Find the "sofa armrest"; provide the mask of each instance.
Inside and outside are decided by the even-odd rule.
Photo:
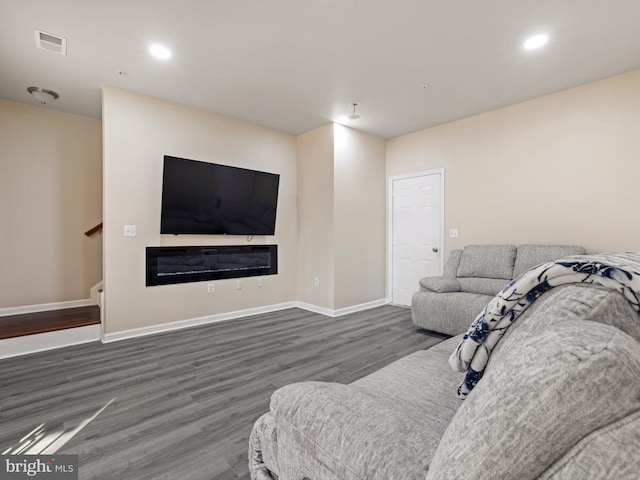
[[[442,293],[461,292],[461,286],[457,279],[450,277],[423,277],[419,282],[421,290]]]
[[[278,478],[277,449],[277,434],[276,423],[271,413],[267,413],[258,418],[254,424],[249,439],[248,461],[251,479],[259,480],[271,480]]]
[[[420,290],[414,293],[412,297],[412,306],[411,310],[413,323],[422,328],[450,335],[456,335],[467,332],[471,323],[484,308],[494,296],[463,292],[440,293]]]
[[[284,478],[331,478],[367,480],[387,480],[393,478],[423,478],[427,467],[419,461],[425,440],[422,429],[416,427],[416,421],[397,409],[395,405],[373,397],[363,390],[350,385],[320,382],[305,382],[283,386],[272,395],[270,408],[277,424],[279,474]],[[315,470],[314,465],[322,465],[327,471]],[[314,460],[309,462],[308,456]]]

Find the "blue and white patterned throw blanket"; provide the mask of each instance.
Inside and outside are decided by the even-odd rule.
[[[543,264],[528,270],[512,281],[494,298],[476,318],[448,361],[454,370],[467,372],[464,380],[458,389],[458,395],[462,398],[466,397],[482,377],[492,351],[502,336],[519,315],[541,295],[553,287],[574,283],[586,283],[597,284],[620,292],[630,303],[635,310],[640,312],[640,252],[612,253],[592,255],[578,255]]]

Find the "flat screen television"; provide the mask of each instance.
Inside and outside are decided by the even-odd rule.
[[[169,156],[164,156],[161,217],[161,234],[216,234],[239,235],[273,235],[275,231],[276,212],[279,183],[279,175],[270,173]]]

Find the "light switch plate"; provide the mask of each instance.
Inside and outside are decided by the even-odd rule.
[[[458,238],[458,229],[456,228],[450,228],[449,231],[449,237],[452,238]]]
[[[134,237],[137,235],[136,230],[136,225],[124,225],[124,236],[127,237]]]

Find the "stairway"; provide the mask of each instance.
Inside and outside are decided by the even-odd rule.
[[[0,359],[28,354],[57,348],[100,340],[102,336],[102,320],[101,313],[104,302],[104,285],[101,281],[90,289],[90,299],[77,301],[68,301],[56,303],[0,308]],[[88,237],[103,231],[103,225],[102,221],[83,233]],[[69,304],[86,305],[78,307],[66,308]],[[25,313],[15,314],[16,311],[29,311],[33,313]]]
[[[82,343],[99,340],[101,333],[100,308],[96,305],[7,316],[0,317],[0,358],[4,358]]]
[[[100,311],[97,305],[90,306],[34,313],[0,317],[0,339],[4,339],[36,334],[92,325],[100,324]]]

